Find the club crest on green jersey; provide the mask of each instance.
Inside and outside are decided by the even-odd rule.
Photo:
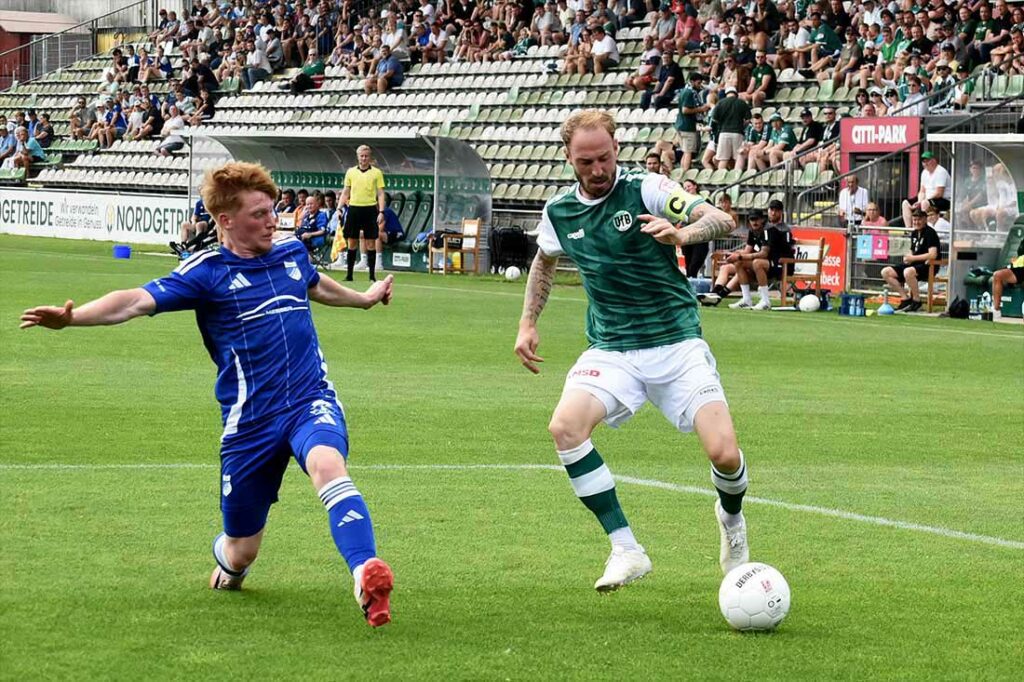
[[[612,221],[614,228],[620,232],[626,232],[633,224],[633,217],[628,211],[619,211],[612,216]]]

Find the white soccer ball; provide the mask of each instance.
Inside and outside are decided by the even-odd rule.
[[[812,294],[807,294],[800,298],[798,305],[799,309],[803,312],[817,312],[820,308],[820,301],[818,297]]]
[[[734,568],[724,578],[719,591],[719,605],[722,614],[733,629],[744,631],[761,631],[773,629],[784,619],[790,608],[791,602],[789,585],[780,572],[767,564],[752,562]]]
[[[515,266],[509,266],[504,273],[505,278],[509,281],[515,281],[520,277],[521,273],[519,268]]]

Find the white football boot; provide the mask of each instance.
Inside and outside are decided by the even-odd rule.
[[[652,563],[642,547],[635,549],[629,549],[622,547],[613,547],[606,564],[604,574],[596,582],[594,586],[598,592],[611,592],[645,576],[652,570]]]
[[[721,543],[720,554],[720,565],[724,575],[732,569],[745,563],[749,562],[749,551],[745,521],[742,517],[739,523],[728,529],[722,519],[724,512],[721,507],[720,500],[716,499],[714,505],[715,518],[719,527]]]
[[[752,307],[752,310],[758,311],[762,311],[771,310],[772,306],[770,301],[766,298],[762,298],[759,302]]]
[[[751,302],[740,299],[742,300],[729,304],[729,309],[751,309],[753,306]]]

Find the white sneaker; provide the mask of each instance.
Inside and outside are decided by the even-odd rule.
[[[718,294],[710,291],[709,293],[697,294],[698,301],[703,305],[708,306],[717,306],[721,300],[721,296]]]
[[[354,266],[354,271],[360,271],[360,272],[368,270],[368,265],[366,260],[359,260]]]
[[[760,311],[771,310],[772,306],[768,298],[762,298],[757,304],[752,307],[752,310]]]
[[[745,520],[741,518],[740,522],[730,528],[726,527],[722,519],[723,511],[721,507],[720,500],[716,499],[714,505],[715,517],[720,530],[721,545],[720,552],[720,565],[724,575],[732,569],[749,561],[749,548],[747,542],[747,538]]]
[[[749,309],[753,308],[752,302],[745,300],[741,300],[728,305],[730,309]]]
[[[609,592],[614,591],[648,574],[652,569],[652,564],[642,547],[635,549],[629,549],[621,547],[613,547],[606,564],[605,571],[601,578],[597,580],[594,586],[598,592]]]

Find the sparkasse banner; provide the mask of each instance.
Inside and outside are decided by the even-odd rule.
[[[41,191],[25,189],[0,190],[0,233],[23,235],[156,244],[166,245],[170,241],[178,239],[181,224],[190,214],[187,196],[143,195]]]

